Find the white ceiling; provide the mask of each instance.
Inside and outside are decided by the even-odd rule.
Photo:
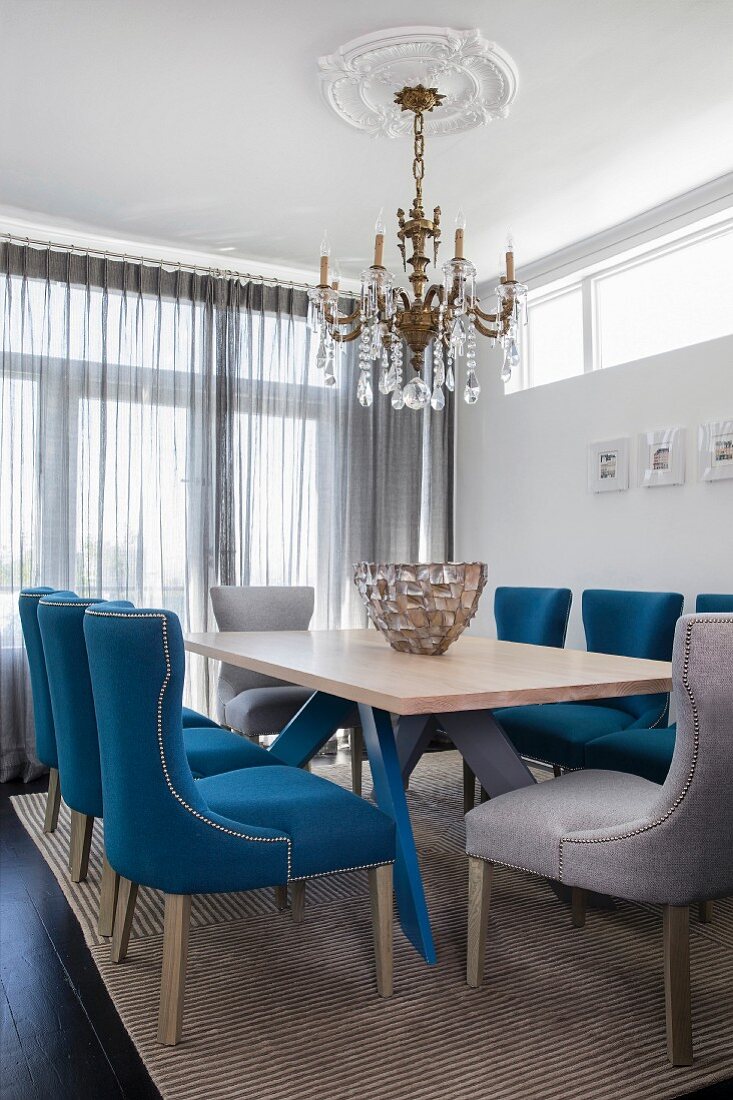
[[[513,229],[520,261],[528,262],[632,216],[733,169],[733,3],[729,0],[376,0],[360,4],[337,0],[206,0],[0,0],[0,213],[67,228],[221,254],[228,262],[238,256],[315,271],[323,226],[347,276],[369,263],[374,220],[381,205],[389,214],[412,198],[411,152],[408,140],[369,139],[331,114],[319,92],[316,60],[353,37],[395,25],[424,24],[477,28],[508,51],[520,70],[519,92],[507,119],[456,137],[433,137],[426,145],[425,205],[441,204],[447,231],[460,204],[467,214],[466,252],[484,272],[495,271],[508,225]],[[397,249],[391,234],[385,262],[398,271]]]

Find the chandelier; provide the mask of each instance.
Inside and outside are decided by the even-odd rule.
[[[320,284],[309,290],[309,324],[318,341],[316,366],[324,372],[325,385],[335,385],[335,372],[343,343],[360,339],[357,399],[366,408],[373,403],[372,375],[376,368],[380,393],[390,395],[393,408],[442,410],[446,404],[445,390],[454,391],[459,360],[465,359],[464,400],[470,405],[477,403],[481,389],[476,368],[476,331],[505,349],[501,377],[506,383],[520,360],[519,329],[526,321],[527,286],[515,280],[513,243],[509,239],[505,256],[506,269],[496,289],[496,312],[483,312],[476,294],[476,268],[464,255],[465,218],[460,210],[455,225],[455,255],[442,265],[442,282],[428,285],[429,247],[432,242],[432,262],[436,267],[441,235],[441,208],[436,205],[430,219],[423,208],[424,151],[423,115],[440,106],[444,97],[437,89],[420,85],[403,87],[394,97],[401,110],[413,112],[415,198],[407,216],[402,208],[398,209],[398,245],[406,272],[411,267],[412,298],[404,288],[395,286],[393,276],[383,265],[385,228],[380,215],[377,221],[373,264],[361,274],[361,301],[350,314],[339,313],[338,279],[329,284],[330,247],[325,235],[321,245]],[[405,343],[410,351],[410,378],[403,379]],[[427,378],[426,350],[432,346],[432,377]]]

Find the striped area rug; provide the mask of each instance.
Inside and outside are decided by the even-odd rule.
[[[590,911],[585,929],[572,929],[568,912],[541,880],[506,869],[496,869],[492,899],[485,986],[476,992],[465,985],[466,878],[460,761],[453,751],[425,756],[414,773],[408,796],[438,949],[439,965],[428,969],[398,932],[395,941],[395,997],[384,1002],[375,993],[366,874],[331,876],[308,885],[306,922],[299,926],[275,909],[272,891],[194,899],[183,1041],[177,1048],[160,1048],[155,1040],[162,942],[162,897],[141,889],[127,963],[110,964],[108,944],[95,933],[102,837],[95,834],[88,882],[74,886],[67,879],[69,816],[64,806],[55,835],[42,834],[44,795],[16,796],[15,810],[49,864],[80,921],[93,956],[122,1019],[163,1096],[177,1100],[483,1100],[665,1100],[733,1075],[733,901],[716,903],[714,923],[702,926],[693,912],[691,944],[695,1065],[674,1070],[666,1060],[660,913],[653,907],[619,902],[615,911]],[[348,766],[318,765],[330,779],[349,785]]]

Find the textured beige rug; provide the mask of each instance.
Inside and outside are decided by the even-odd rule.
[[[701,926],[692,915],[692,977],[695,1066],[673,1069],[666,1060],[660,914],[652,908],[620,903],[615,912],[590,912],[585,929],[572,929],[568,912],[540,879],[499,868],[494,881],[485,988],[475,992],[465,985],[466,880],[460,761],[453,752],[426,755],[415,772],[408,795],[438,948],[439,966],[427,968],[398,931],[396,936],[395,995],[389,1002],[378,999],[374,986],[367,886],[364,872],[330,877],[309,886],[306,923],[295,927],[287,914],[276,912],[270,890],[194,900],[183,1041],[179,1048],[159,1048],[155,1038],[162,940],[162,898],[142,889],[127,962],[117,967],[108,961],[108,945],[95,934],[102,837],[96,834],[88,882],[74,887],[67,879],[69,815],[63,806],[57,833],[42,835],[43,795],[14,797],[14,809],[50,865],[77,916],[106,985],[158,1088],[165,1098],[261,1100],[510,1100],[603,1100],[672,1098],[733,1074],[733,901],[717,904],[713,924]],[[327,776],[348,786],[348,766],[319,766]]]

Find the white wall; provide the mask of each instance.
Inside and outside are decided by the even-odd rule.
[[[697,592],[733,592],[733,479],[706,484],[697,480],[697,426],[704,421],[733,418],[733,336],[506,396],[499,380],[499,351],[486,349],[478,368],[483,391],[477,406],[467,406],[459,393],[457,433],[456,560],[483,560],[489,563],[489,583],[472,631],[493,635],[493,589],[500,584],[567,586],[575,593],[567,645],[583,647],[579,597],[586,586],[681,591],[685,596],[685,610],[692,610]],[[637,488],[637,432],[680,425],[687,428],[687,469],[685,485],[645,489]],[[631,436],[630,488],[626,492],[593,494],[587,490],[586,444],[623,435]]]

